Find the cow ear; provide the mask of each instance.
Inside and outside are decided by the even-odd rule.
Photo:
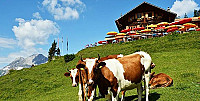
[[[85,68],[85,65],[83,64],[79,64],[75,67],[78,69],[83,68]]]
[[[151,80],[154,76],[155,72],[153,72],[152,74],[151,72],[150,78]]]
[[[71,75],[69,74],[71,73],[67,72],[63,75],[67,77]]]
[[[99,69],[100,69],[106,65],[106,63],[104,62],[100,62],[97,67]]]

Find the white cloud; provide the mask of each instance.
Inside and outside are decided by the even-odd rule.
[[[33,54],[41,53],[42,54],[47,55],[48,50],[44,50],[39,46],[48,44],[48,39],[50,35],[55,35],[59,33],[60,32],[59,27],[56,23],[50,20],[43,20],[39,13],[37,12],[32,15],[37,19],[26,20],[21,18],[17,18],[15,19],[18,24],[17,26],[13,26],[12,31],[14,32],[16,39],[17,40],[6,38],[1,38],[0,36],[0,47],[5,48],[11,48],[16,49],[14,48],[19,48],[20,51],[12,53],[9,53],[7,57],[0,57],[0,68],[6,65],[11,62],[16,58],[21,57],[25,57],[29,56]],[[37,49],[36,47],[37,45]]]
[[[35,12],[34,14],[33,12],[33,17],[35,17],[37,19],[42,19],[42,18],[39,12]]]
[[[20,48],[20,51],[12,53],[11,53],[6,57],[0,57],[0,66],[3,65],[7,64],[14,60],[15,58],[22,57],[26,57],[31,55],[34,54],[40,53],[46,55],[48,50],[45,50],[39,47],[40,48],[36,48],[36,46],[43,45],[47,44],[49,36],[52,35],[58,34],[59,33],[59,29],[58,25],[54,22],[49,20],[37,20],[33,19],[29,21],[27,19],[27,21],[21,18],[16,18],[17,23],[18,21],[18,26],[13,26],[12,31],[13,31],[15,35],[17,40],[4,38],[0,38],[0,47],[7,48],[11,48],[15,46],[20,46],[17,48]]]
[[[54,35],[58,33],[59,33],[58,25],[54,22],[49,20],[36,20],[32,19],[31,21],[25,21],[24,19],[18,18],[15,20],[19,22],[19,25],[17,26],[13,26],[12,32],[13,31],[18,41],[19,46],[20,46],[24,49],[28,49],[33,48],[35,45],[40,44],[38,45],[43,45],[47,43],[47,39],[48,39],[50,35]]]
[[[177,16],[184,17],[185,13],[188,15],[192,15],[193,16],[194,9],[200,9],[199,4],[198,4],[193,0],[185,0],[179,1],[181,0],[176,0],[172,6],[171,11],[177,13]]]
[[[82,10],[85,8],[85,4],[79,0],[44,0],[42,3],[43,6],[47,8],[47,9],[54,17],[54,19],[59,20],[64,20],[77,19],[79,18],[79,14],[84,11]]]
[[[9,38],[1,38],[0,36],[0,47],[5,48],[13,48],[17,45],[17,41],[13,39]]]

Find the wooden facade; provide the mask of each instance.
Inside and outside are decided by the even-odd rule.
[[[192,23],[196,25],[197,25],[198,28],[200,28],[200,19],[197,18],[199,17],[192,17]]]
[[[156,24],[160,22],[173,22],[175,19],[177,14],[174,13],[169,11],[170,10],[165,10],[163,9],[146,2],[141,3],[143,4],[138,5],[138,6],[116,20],[115,22],[119,31],[119,32],[124,29],[128,29],[127,26],[130,29],[138,27],[146,27],[148,25],[152,24]]]

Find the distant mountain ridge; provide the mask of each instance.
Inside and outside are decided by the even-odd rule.
[[[29,68],[33,65],[37,65],[45,63],[48,61],[48,58],[46,57],[42,54],[34,54],[26,58],[21,57],[17,58],[12,62],[8,65],[6,66],[2,69],[0,69],[0,76],[6,75],[9,71],[10,70],[20,70],[24,68]]]

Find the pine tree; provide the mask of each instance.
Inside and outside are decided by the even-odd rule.
[[[197,13],[197,16],[200,16],[200,8]]]
[[[185,12],[184,18],[188,18],[187,14]]]
[[[51,48],[50,48],[48,53],[49,53],[48,57],[48,61],[51,61],[53,57],[54,57],[57,50],[56,51],[56,46],[57,44],[54,39],[54,42],[52,44]]]
[[[197,10],[194,10],[194,17],[198,17],[198,13]]]
[[[56,52],[57,56],[60,56],[60,51],[59,47],[58,47]]]

